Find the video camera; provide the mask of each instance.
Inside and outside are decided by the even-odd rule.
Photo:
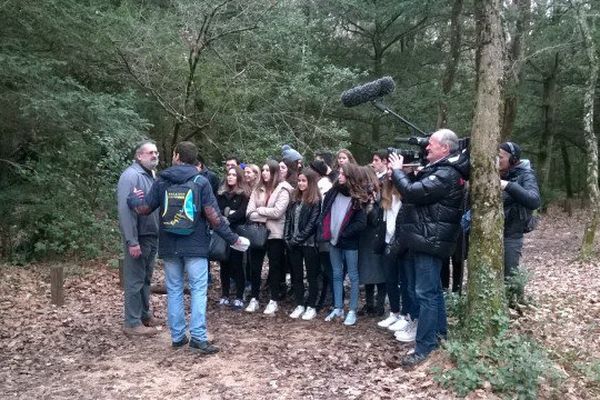
[[[395,143],[405,143],[414,146],[418,146],[418,150],[401,148],[402,147],[388,147],[387,150],[388,154],[395,153],[402,156],[405,164],[415,164],[426,165],[427,163],[426,157],[427,153],[426,148],[429,143],[429,137],[411,137],[407,138],[396,138]],[[468,158],[469,152],[470,137],[459,138],[459,148],[458,152]]]
[[[426,165],[426,148],[429,142],[428,137],[410,137],[408,138],[396,138],[395,140],[397,147],[388,147],[387,149],[388,155],[394,153],[401,155],[404,159],[404,163],[408,165]],[[399,146],[400,143],[405,143],[414,146],[418,146],[418,149],[407,149]]]

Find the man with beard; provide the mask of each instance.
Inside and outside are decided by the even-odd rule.
[[[157,327],[164,322],[152,316],[149,302],[151,281],[156,257],[158,240],[158,211],[145,216],[139,215],[128,207],[127,200],[129,195],[135,188],[149,191],[154,181],[155,170],[158,164],[159,154],[155,143],[148,140],[140,143],[135,149],[134,161],[120,176],[117,189],[119,224],[124,247],[123,279],[124,283],[124,317],[123,330],[125,334],[135,336],[149,336],[158,333]]]

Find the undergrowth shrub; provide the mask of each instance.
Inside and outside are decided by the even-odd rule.
[[[512,398],[527,399],[537,399],[540,382],[545,379],[556,383],[562,376],[558,369],[554,367],[546,351],[530,339],[522,335],[504,333],[499,336],[485,342],[480,342],[461,339],[450,340],[443,346],[454,363],[454,368],[445,370],[435,368],[435,380],[445,387],[449,387],[456,391],[458,395],[465,396],[473,390],[489,385],[493,392]]]
[[[561,373],[553,364],[547,352],[531,338],[524,335],[511,333],[508,329],[503,329],[498,336],[481,341],[469,337],[463,331],[461,321],[465,314],[467,305],[466,297],[454,293],[446,295],[446,301],[450,338],[443,346],[454,365],[451,369],[434,368],[435,380],[445,387],[451,388],[460,396],[465,396],[475,389],[489,387],[495,393],[508,398],[529,399],[537,399],[540,382],[547,380],[554,386],[563,377]],[[506,281],[505,292],[508,305],[512,307],[528,303],[524,295],[524,289],[530,277],[526,269],[522,268]],[[501,326],[509,327],[508,319],[503,312],[499,318],[507,319]]]

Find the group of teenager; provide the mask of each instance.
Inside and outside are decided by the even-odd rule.
[[[155,237],[159,235],[159,256],[164,259],[168,298],[168,314],[173,348],[186,344],[207,354],[217,350],[206,338],[206,284],[209,230],[233,245],[226,260],[220,262],[221,297],[218,304],[253,313],[260,312],[270,315],[280,312],[286,289],[285,278],[289,272],[295,305],[289,316],[294,319],[313,320],[322,309],[325,321],[343,321],[344,325],[353,326],[362,312],[383,318],[376,325],[393,332],[398,341],[416,343],[403,361],[403,365],[412,366],[423,361],[447,334],[445,307],[440,276],[443,263],[455,250],[464,208],[465,181],[468,177],[468,163],[459,152],[457,135],[445,128],[432,134],[427,145],[425,166],[405,165],[401,155],[384,151],[374,151],[370,165],[360,167],[350,151],[343,149],[334,154],[323,152],[307,164],[300,153],[287,145],[283,146],[280,159],[269,159],[263,165],[243,164],[233,155],[226,160],[225,177],[221,180],[199,160],[196,147],[178,145],[173,155],[173,167],[161,172],[156,183],[149,178],[159,156],[153,143],[147,143],[136,149],[136,163],[122,175],[119,185],[119,207],[122,231],[126,248],[126,267],[153,258],[156,251]],[[204,212],[199,221],[202,233],[177,238],[161,227],[156,234],[143,234],[138,227],[159,224],[160,217],[154,213],[155,222],[141,219],[153,217],[153,210],[160,208],[163,216],[166,186],[176,181],[181,183],[192,179],[198,183],[201,194],[196,206]],[[146,334],[153,324],[144,287],[148,286],[153,264],[146,261],[146,274],[139,272],[135,287],[125,289],[125,330],[131,334]],[[236,232],[246,224],[263,225],[268,233],[265,246],[245,248]],[[183,270],[188,273],[192,295],[191,340],[186,336],[183,312]],[[262,274],[265,256],[268,260],[268,302],[261,303]],[[149,236],[154,254],[137,253],[137,248]],[[360,285],[365,287],[365,305],[359,310]],[[511,183],[502,183],[503,189],[510,189]],[[350,290],[343,285],[347,275]],[[385,314],[386,297],[390,312]],[[326,310],[329,296],[333,304]],[[126,275],[132,275],[131,268],[126,268]],[[249,284],[249,295],[243,295]]]

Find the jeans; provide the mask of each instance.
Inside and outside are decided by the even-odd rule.
[[[351,285],[350,296],[350,302],[349,306],[350,310],[356,312],[358,307],[359,291],[358,258],[358,250],[344,250],[331,245],[330,250],[330,257],[333,273],[334,303],[336,308],[343,309],[343,292],[344,270],[344,263],[346,266]]]
[[[303,260],[306,267],[306,272],[308,284],[308,296],[306,304],[310,307],[315,308],[318,294],[318,278],[320,274],[320,262],[318,250],[312,246],[292,246],[289,250],[289,259],[291,270],[291,275],[292,285],[297,306],[305,306],[304,295],[305,290],[304,285],[304,271]]]
[[[421,355],[427,355],[438,346],[438,337],[446,337],[447,333],[447,323],[444,298],[442,291],[440,275],[442,263],[442,259],[435,256],[418,252],[414,252],[415,279],[415,290],[419,307],[419,319],[416,336],[416,342],[415,353]]]
[[[139,244],[141,248],[142,254],[139,258],[132,258],[126,245],[124,251],[123,277],[124,285],[124,326],[132,328],[141,325],[143,320],[151,318],[150,306],[149,302],[151,281],[156,258],[157,246],[157,237],[143,236],[139,238]]]
[[[189,329],[191,337],[198,341],[207,341],[207,336],[206,317],[207,295],[208,261],[206,258],[198,257],[170,257],[164,259],[164,263],[165,281],[167,289],[167,303],[169,328],[171,332],[171,337],[173,342],[181,341],[185,337],[186,329],[186,323],[183,291],[184,287],[184,271],[187,272],[191,296],[191,302],[190,306],[191,310]]]
[[[523,237],[519,238],[504,238],[504,275],[505,279],[514,274],[517,273],[520,261],[523,243]]]

